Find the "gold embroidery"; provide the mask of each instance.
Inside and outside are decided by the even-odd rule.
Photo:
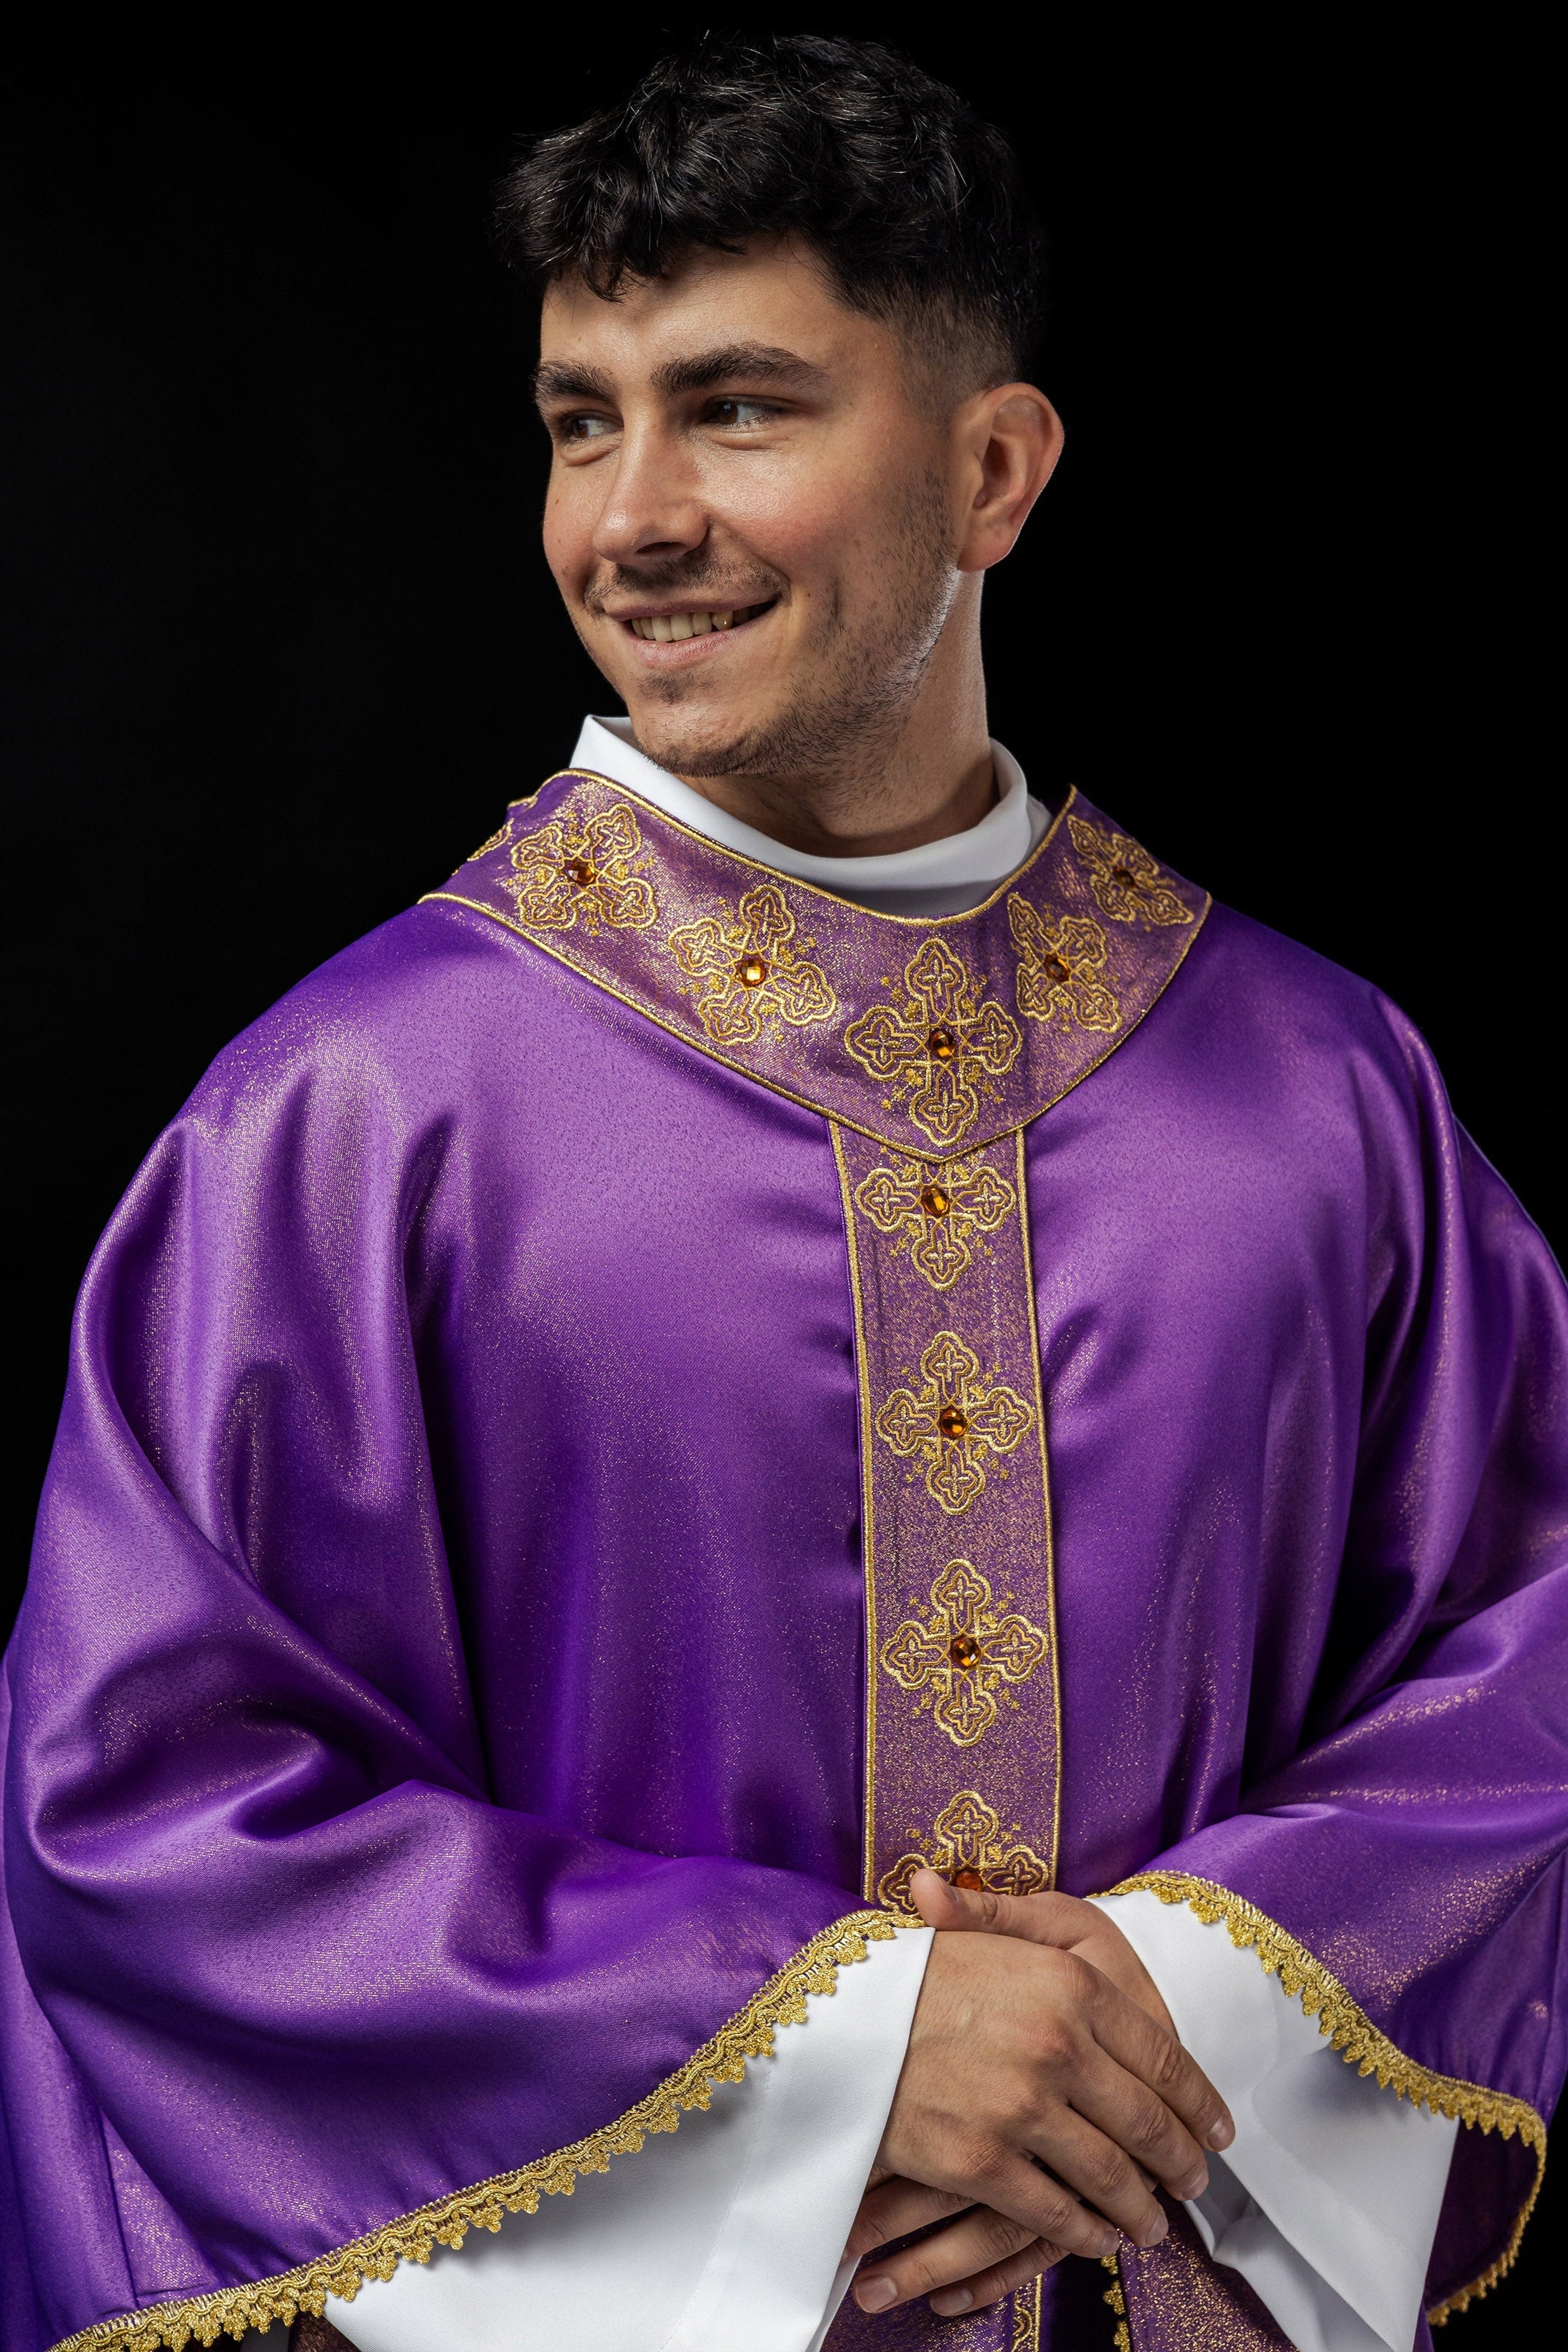
[[[1168,1906],[1186,1904],[1206,1925],[1223,1920],[1235,1947],[1254,1949],[1266,1974],[1278,1974],[1283,1990],[1319,2021],[1319,2031],[1363,2076],[1375,2074],[1380,2086],[1485,2134],[1496,2129],[1506,2140],[1516,2133],[1537,2156],[1537,2181],[1516,2221],[1505,2252],[1484,2273],[1426,2315],[1436,2326],[1484,2294],[1511,2268],[1539,2190],[1546,2153],[1546,2129],[1541,2116],[1524,2101],[1463,2080],[1437,2074],[1410,2059],[1373,2023],[1338,1980],[1302,1946],[1267,1914],[1217,1883],[1180,1873],[1157,1871],[1134,1874],[1110,1890],[1113,1895],[1148,1890]]]
[[[996,1231],[1012,1213],[1018,1197],[1009,1182],[982,1160],[928,1167],[910,1160],[894,1168],[878,1167],[855,1189],[854,1203],[883,1234],[897,1234],[893,1255],[908,1247],[912,1262],[934,1289],[946,1290],[970,1265],[975,1237]]]
[[[333,2252],[282,2274],[99,2322],[52,2347],[52,2352],[178,2352],[193,2339],[210,2347],[225,2331],[237,2341],[251,2328],[266,2332],[276,2319],[290,2326],[301,2311],[322,2316],[329,2294],[351,2300],[368,2278],[390,2279],[401,2261],[427,2262],[436,2243],[458,2249],[472,2227],[497,2231],[507,2212],[536,2213],[541,2195],[572,2194],[578,2177],[607,2170],[612,2157],[640,2151],[646,2135],[678,2129],[684,2110],[709,2107],[713,2084],[744,2080],[747,2059],[772,2052],[776,2026],[805,2020],[807,1994],[832,1994],[840,1969],[865,1959],[868,1942],[892,1939],[895,1926],[884,1914],[862,1911],[842,1918],[819,1933],[678,2071],[614,2122],[564,2149],[421,2208]]]
[[[1131,2343],[1126,2315],[1126,2304],[1121,2282],[1118,2255],[1113,2253],[1101,2258],[1103,2267],[1110,2273],[1111,2284],[1103,2293],[1103,2300],[1116,2316],[1117,2324],[1113,2338],[1113,2352],[1131,2352]]]
[[[1008,1683],[1024,1684],[1048,1655],[1047,1635],[1021,1614],[998,1615],[989,1582],[966,1559],[948,1561],[931,1586],[929,1619],[904,1621],[880,1651],[883,1665],[905,1690],[921,1693],[921,1710],[931,1706],[936,1723],[956,1747],[968,1747],[981,1738],[998,1713],[998,1693]]]
[[[643,843],[637,816],[630,806],[621,803],[579,823],[571,810],[517,841],[510,855],[516,876],[502,885],[515,899],[518,922],[532,929],[570,929],[580,925],[589,937],[596,937],[601,928],[644,929],[657,919],[657,904],[652,886],[641,877]]]
[[[1082,818],[1070,814],[1068,822],[1073,847],[1089,871],[1093,896],[1103,911],[1117,922],[1138,921],[1162,926],[1192,923],[1193,913],[1164,879],[1157,863],[1132,838],[1116,831],[1107,835]]]
[[[920,1360],[925,1383],[920,1390],[896,1389],[875,1415],[875,1430],[897,1455],[924,1460],[926,1490],[946,1514],[958,1515],[967,1510],[986,1487],[985,1454],[1009,1454],[1035,1423],[1034,1409],[1003,1382],[988,1388],[981,1376],[980,1360],[955,1331],[943,1330],[930,1342]]]
[[[933,1142],[943,1148],[956,1144],[979,1115],[981,1086],[995,1099],[994,1081],[1010,1070],[1022,1047],[1022,1034],[1014,1020],[937,937],[930,937],[904,967],[903,1000],[875,1005],[844,1032],[845,1048],[873,1076],[894,1087],[895,1099],[905,1095],[908,1116]]]
[[[1019,1009],[1030,1018],[1047,1023],[1061,1015],[1062,1025],[1112,1033],[1122,1025],[1118,999],[1103,974],[1108,949],[1101,925],[1087,916],[1066,916],[1057,924],[1047,914],[1015,894],[1007,901],[1009,924],[1019,963],[1016,990]]]
[[[1014,2292],[1010,2352],[1039,2352],[1041,2282],[1037,2276]]]
[[[758,1038],[766,1020],[781,1020],[800,1028],[826,1021],[838,1011],[838,1000],[822,970],[796,949],[796,918],[780,892],[771,885],[761,885],[741,897],[737,918],[699,919],[672,931],[665,944],[682,971],[698,984],[696,1012],[707,1034],[716,1043],[734,1045]],[[800,946],[810,950],[815,942],[807,939]]]
[[[1019,1895],[1048,1886],[1050,1875],[1046,1864],[1028,1844],[1009,1843],[995,1811],[972,1789],[955,1795],[936,1819],[929,1837],[915,1830],[909,1833],[920,1841],[920,1851],[904,1853],[878,1881],[878,1897],[892,1908],[909,1912],[908,1888],[915,1871],[928,1866],[955,1883]]]
[[[474,852],[469,863],[492,853],[506,845],[511,838],[514,820],[509,814],[502,825]]]

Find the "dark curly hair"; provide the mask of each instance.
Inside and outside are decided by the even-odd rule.
[[[1040,235],[1009,142],[948,87],[878,42],[777,34],[754,39],[704,37],[658,60],[621,105],[538,140],[501,184],[496,222],[504,257],[538,289],[571,272],[607,299],[625,283],[657,277],[693,247],[736,250],[751,236],[796,234],[816,250],[845,304],[904,329],[934,363],[985,384],[1005,382],[1026,368],[1037,333],[1042,257]]]

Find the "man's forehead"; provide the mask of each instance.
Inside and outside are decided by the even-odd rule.
[[[837,299],[820,267],[792,249],[774,242],[734,255],[700,250],[658,278],[633,282],[606,300],[574,275],[551,283],[542,302],[539,392],[549,397],[552,380],[561,370],[584,371],[623,383],[639,382],[667,392],[696,388],[738,374],[768,375],[780,385],[792,374],[802,391],[869,354],[869,346],[889,341],[886,329]]]

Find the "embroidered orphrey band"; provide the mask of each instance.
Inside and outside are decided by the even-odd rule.
[[[891,1152],[870,1137],[834,1127],[854,1296],[862,1429],[866,1644],[864,1891],[869,1898],[904,1910],[914,1872],[928,1865],[959,1885],[1025,1894],[1054,1884],[1058,1815],[1059,1718],[1050,1506],[1021,1133],[954,1160]]]

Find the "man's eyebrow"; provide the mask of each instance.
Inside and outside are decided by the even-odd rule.
[[[541,360],[534,370],[533,389],[536,401],[580,399],[612,404],[613,394],[610,380],[598,371],[582,365]]]
[[[653,383],[656,390],[668,394],[702,390],[719,383],[739,380],[810,389],[826,382],[826,371],[796,353],[781,348],[755,344],[732,344],[664,363],[653,371]]]

